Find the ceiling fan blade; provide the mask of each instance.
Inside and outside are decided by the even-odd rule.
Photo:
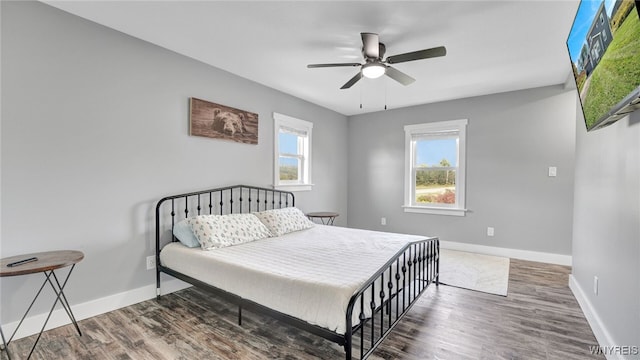
[[[361,33],[362,40],[363,44],[363,53],[366,58],[371,58],[375,59],[379,58],[379,38],[378,34],[372,33]]]
[[[347,89],[351,87],[352,86],[363,77],[362,72],[360,71],[352,78],[339,89]]]
[[[314,68],[333,67],[350,67],[361,66],[361,64],[359,63],[328,63],[324,64],[311,64],[307,65],[307,68]]]
[[[385,74],[391,78],[406,86],[416,81],[415,80],[415,79],[396,69],[390,66],[388,66],[387,65]]]
[[[435,57],[446,56],[446,49],[443,45],[439,47],[422,50],[401,54],[387,57],[385,63],[393,64],[411,61],[425,59]]]

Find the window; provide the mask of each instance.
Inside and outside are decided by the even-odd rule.
[[[465,206],[465,148],[467,119],[405,126],[405,197],[404,206],[405,212],[413,212],[448,215],[464,216],[466,211]]]
[[[274,187],[294,191],[300,191],[311,190],[311,144],[313,123],[276,113],[274,113]]]

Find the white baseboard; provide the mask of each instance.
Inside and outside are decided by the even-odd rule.
[[[156,286],[153,284],[79,304],[71,304],[73,313],[77,321],[85,319],[151,299],[156,296]],[[47,313],[44,313],[26,317],[24,321],[15,335],[13,340],[19,339],[39,333],[47,317]],[[60,304],[58,304],[52,314],[44,331],[72,323]],[[162,282],[162,295],[186,288],[192,285],[177,279],[171,279]],[[15,330],[19,321],[14,322],[2,325],[2,330],[7,340]]]
[[[532,251],[495,247],[480,245],[447,241],[439,241],[442,248],[446,249],[470,252],[482,254],[506,257],[518,259],[555,264],[568,266],[572,266],[572,256],[566,255]]]
[[[574,274],[570,274],[569,279],[569,287],[572,291],[582,310],[595,336],[599,346],[603,348],[611,347],[615,347],[615,343],[610,334],[606,328],[583,290],[573,275]],[[607,360],[624,360],[624,355],[613,353],[605,353]]]

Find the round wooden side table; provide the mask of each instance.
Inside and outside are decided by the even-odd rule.
[[[45,278],[43,283],[12,334],[6,342],[2,333],[2,338],[4,349],[7,353],[7,357],[11,359],[9,351],[7,346],[9,345],[45,286],[48,283],[56,294],[56,298],[27,358],[30,358],[58,302],[61,304],[75,327],[79,335],[82,335],[76,320],[72,312],[68,301],[63,291],[76,264],[84,258],[84,254],[80,251],[68,250],[62,250],[19,255],[0,259],[0,277],[18,276],[39,273],[43,273]],[[59,280],[55,270],[71,266],[71,268],[61,283]]]
[[[309,219],[313,221],[313,219],[320,219],[321,223],[324,225],[333,225],[335,218],[340,215],[339,214],[335,212],[311,212],[306,214],[306,215]]]

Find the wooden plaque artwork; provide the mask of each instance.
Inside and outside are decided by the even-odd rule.
[[[207,137],[221,139],[250,144],[258,144],[258,114],[218,104],[195,98],[190,98],[190,135]]]

